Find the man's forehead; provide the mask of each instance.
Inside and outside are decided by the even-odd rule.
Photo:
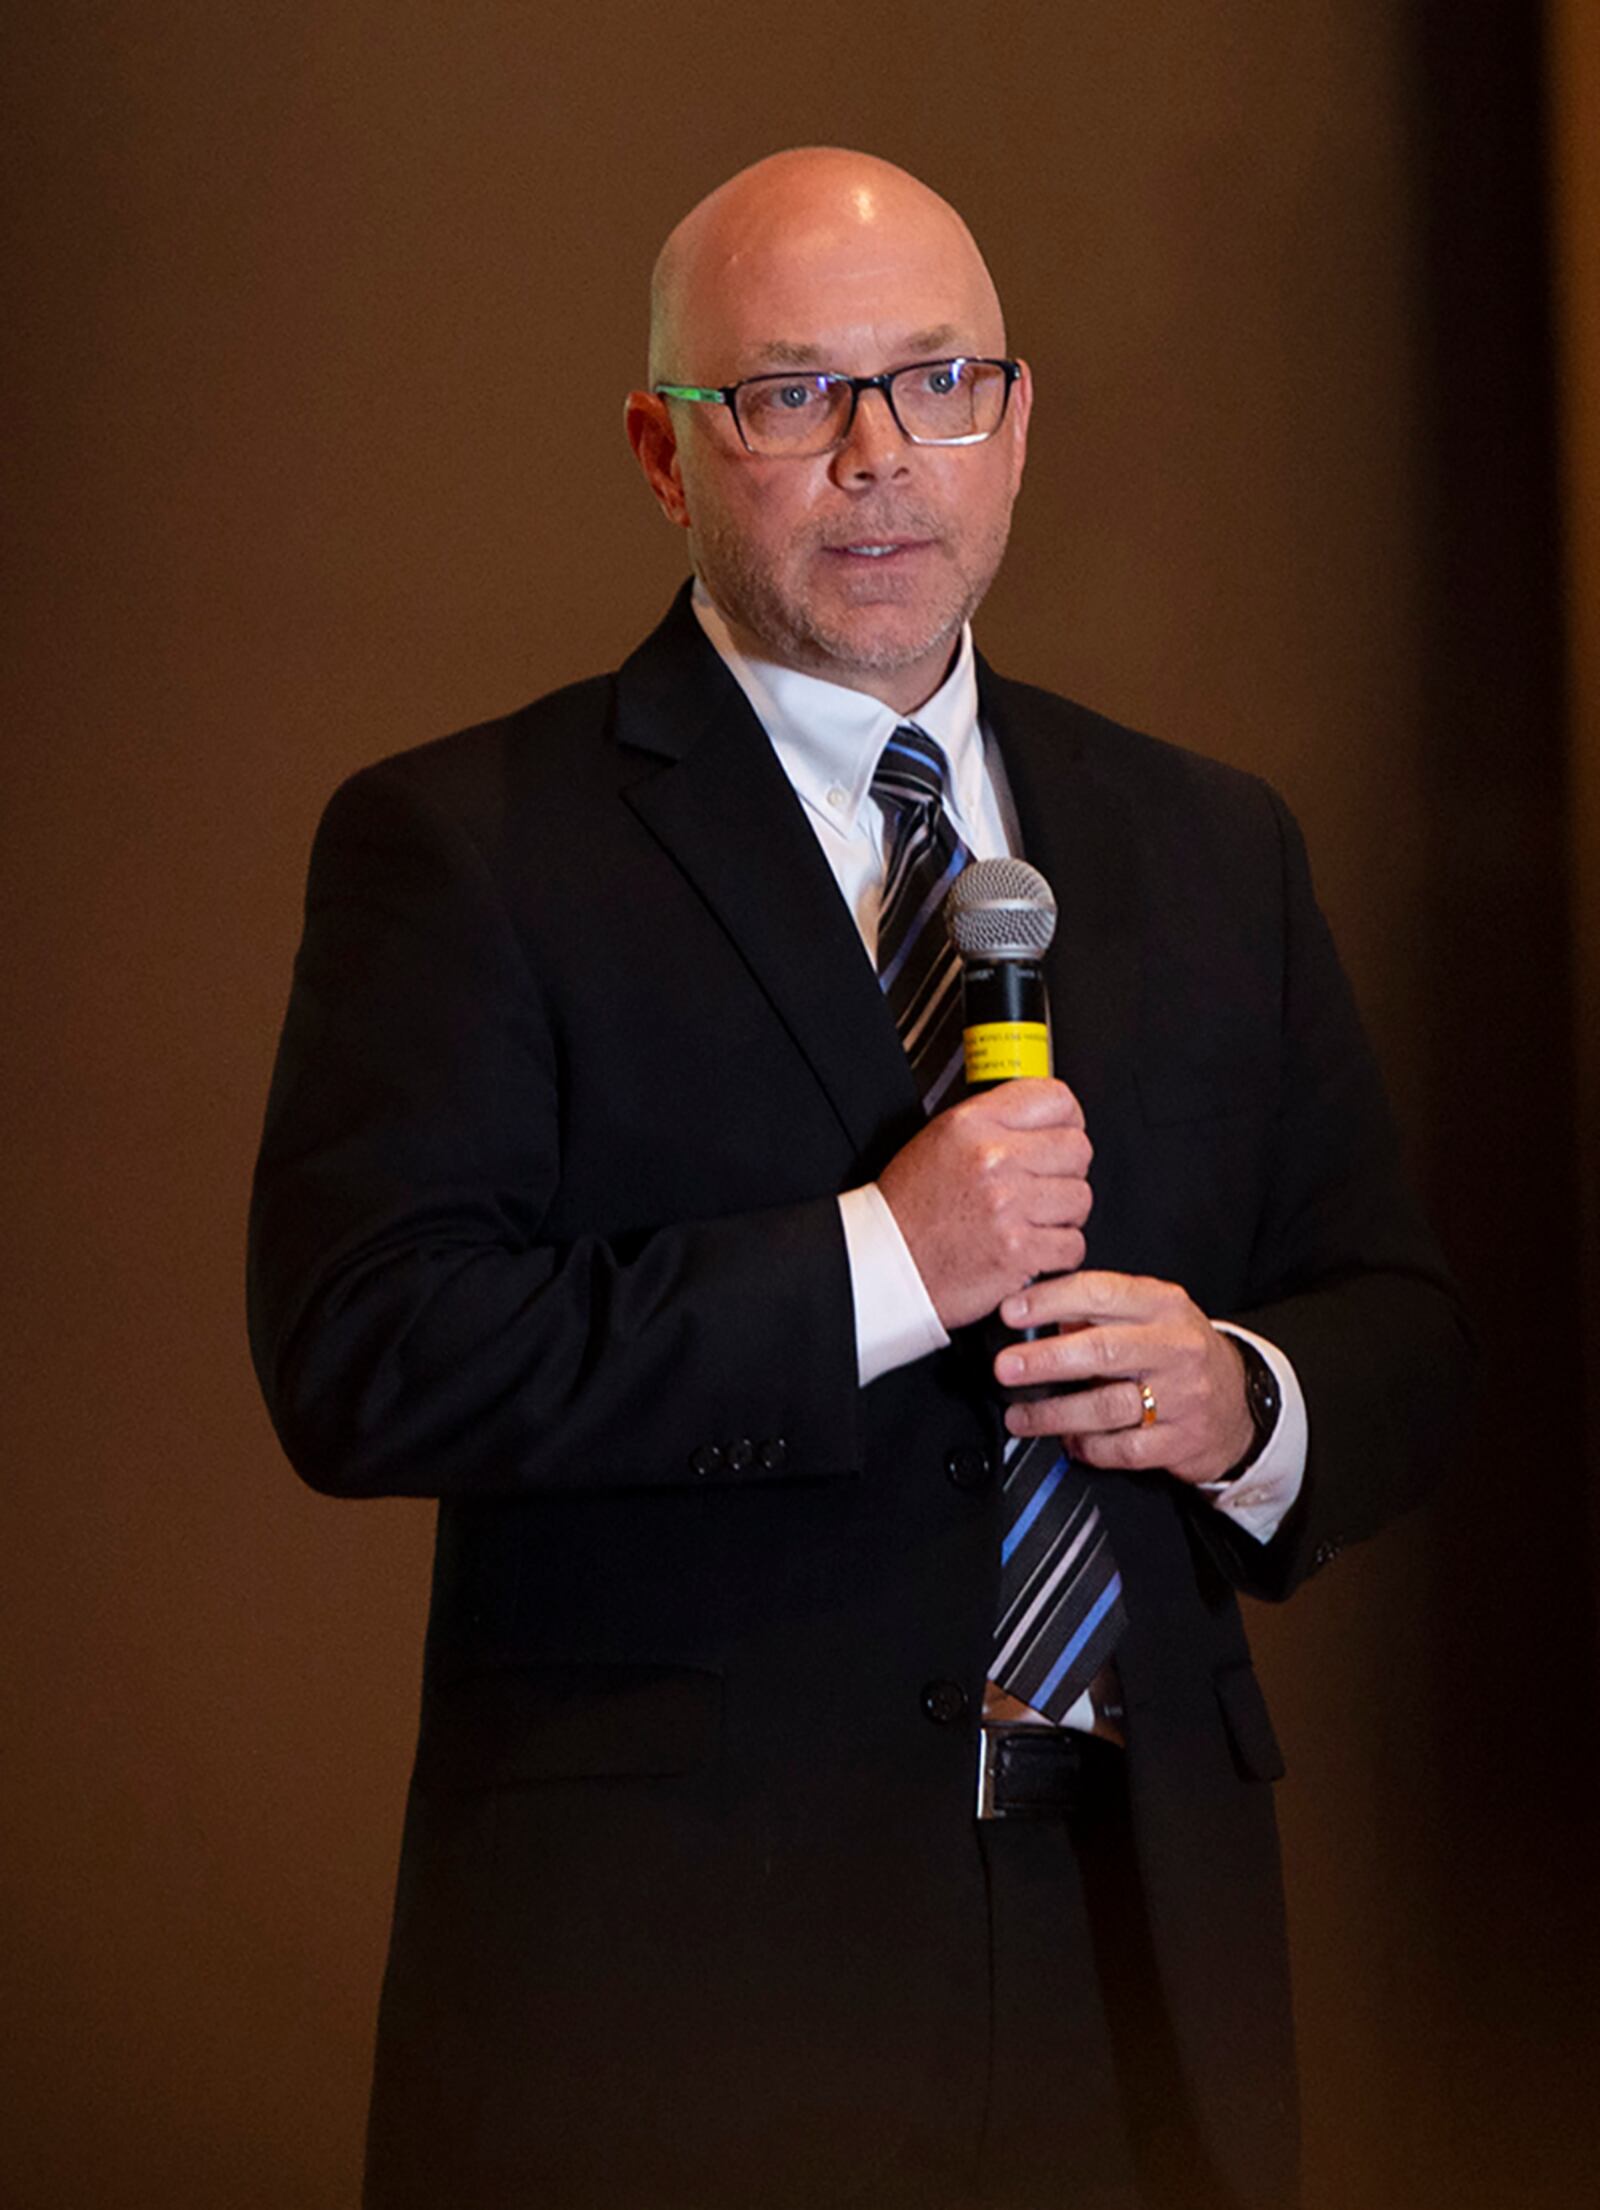
[[[840,348],[852,349],[871,369],[885,365],[884,348],[901,360],[935,356],[942,350],[997,350],[1003,345],[1003,327],[991,279],[966,226],[950,205],[906,173],[869,159],[826,154],[775,158],[732,180],[685,218],[664,251],[657,273],[657,337],[671,332],[676,374],[684,374],[683,354],[696,356],[695,374],[749,374],[764,366],[840,366]]]
[[[822,369],[834,365],[833,349],[826,341],[780,337],[755,342],[747,349],[751,359],[756,366],[811,368]],[[896,348],[909,358],[932,358],[961,343],[963,335],[954,323],[943,322],[907,333]]]
[[[737,356],[738,373],[752,373],[765,366],[849,367],[870,371],[896,361],[935,357],[942,352],[999,350],[1004,339],[997,302],[976,252],[918,250],[915,241],[899,252],[890,239],[875,237],[863,244],[846,233],[808,251],[733,256],[697,269],[682,295],[680,328],[690,344]]]

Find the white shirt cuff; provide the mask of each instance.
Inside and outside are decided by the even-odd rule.
[[[1280,1410],[1275,1430],[1256,1462],[1235,1481],[1196,1484],[1216,1507],[1264,1545],[1272,1539],[1287,1516],[1303,1485],[1309,1438],[1308,1418],[1303,1393],[1291,1362],[1279,1348],[1247,1329],[1221,1321],[1213,1323],[1220,1331],[1251,1343],[1270,1366],[1280,1392]]]
[[[847,1251],[854,1307],[859,1383],[864,1387],[881,1375],[945,1347],[949,1341],[886,1199],[874,1183],[841,1193],[838,1202]]]

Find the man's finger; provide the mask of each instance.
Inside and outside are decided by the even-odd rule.
[[[1005,1386],[1095,1380],[1108,1376],[1141,1376],[1159,1365],[1159,1345],[1152,1340],[1150,1328],[1134,1323],[1076,1326],[1072,1332],[1006,1347],[996,1355],[995,1377]],[[1010,1309],[1018,1300],[1008,1299],[1002,1306],[1002,1315],[1010,1324]]]
[[[1176,1441],[1174,1429],[1166,1424],[1080,1427],[1079,1396],[1066,1396],[1009,1404],[1004,1414],[1007,1430],[1015,1436],[1059,1435],[1067,1442],[1072,1454],[1088,1464],[1117,1470],[1164,1467]]]
[[[1081,1265],[1085,1252],[1085,1240],[1082,1230],[1075,1226],[1046,1225],[1032,1228],[1026,1237],[1025,1246],[1020,1255],[1020,1262],[1029,1274],[1051,1274],[1069,1271]]]
[[[1069,1225],[1080,1226],[1088,1219],[1093,1203],[1093,1190],[1087,1180],[1073,1175],[1039,1176],[1029,1181],[1021,1196],[1025,1214],[1030,1223],[1047,1226]]]
[[[1082,1129],[1064,1126],[1000,1132],[992,1126],[983,1130],[977,1154],[990,1176],[1012,1175],[1019,1177],[1087,1179],[1092,1160],[1092,1146]]]
[[[1119,1382],[1084,1389],[1069,1395],[1033,1401],[1015,1408],[1025,1417],[1025,1433],[1052,1433],[1076,1441],[1103,1433],[1133,1431],[1143,1425],[1143,1404],[1137,1383]]]
[[[1010,1155],[1029,1175],[1086,1178],[1092,1165],[1093,1148],[1086,1133],[1080,1127],[1061,1126],[1013,1133],[1010,1138]]]
[[[1083,1128],[1084,1118],[1081,1105],[1067,1084],[1053,1078],[1019,1078],[997,1086],[953,1110],[971,1112],[1017,1130],[1057,1126]]]
[[[1010,1326],[1041,1325],[1052,1322],[1153,1321],[1169,1313],[1185,1294],[1174,1285],[1152,1278],[1086,1268],[1068,1279],[1035,1283],[1005,1301],[1001,1316]]]

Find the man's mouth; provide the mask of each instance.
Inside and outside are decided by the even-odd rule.
[[[900,540],[868,540],[827,547],[829,551],[847,557],[874,560],[882,560],[921,549],[929,541],[920,539]]]

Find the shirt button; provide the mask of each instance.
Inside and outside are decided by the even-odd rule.
[[[935,1724],[946,1725],[959,1720],[967,1710],[968,1700],[964,1691],[957,1683],[947,1680],[934,1680],[925,1685],[921,1693],[921,1704],[924,1714]]]
[[[843,787],[836,784],[827,790],[826,797],[828,805],[835,810],[843,810],[848,803],[849,794]]]

